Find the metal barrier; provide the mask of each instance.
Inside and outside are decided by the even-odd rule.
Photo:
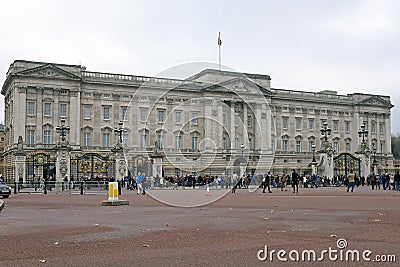
[[[36,193],[41,194],[49,194],[54,193],[61,194],[59,193],[74,194],[108,194],[108,182],[87,181],[65,182],[45,181],[47,182],[35,182],[29,181],[24,183],[16,183],[10,186],[14,187],[14,193],[27,193],[32,194]]]

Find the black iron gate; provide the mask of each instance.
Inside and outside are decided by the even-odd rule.
[[[50,157],[47,153],[40,152],[38,153],[34,153],[27,157],[26,162],[26,178],[25,176],[26,181],[34,183],[39,182],[43,180],[50,181],[54,181],[56,178],[56,168],[55,159]]]
[[[115,165],[113,160],[108,156],[103,156],[97,153],[87,153],[81,156],[78,155],[71,159],[71,170],[70,174],[73,181],[84,180],[97,180],[101,179],[102,180],[109,179],[114,177],[114,167]]]
[[[351,169],[353,172],[359,176],[361,175],[360,162],[362,161],[358,158],[349,153],[345,152],[340,154],[333,159],[334,161],[334,171],[335,175],[343,176],[347,176]]]

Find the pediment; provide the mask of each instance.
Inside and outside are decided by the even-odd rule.
[[[261,93],[269,95],[272,93],[268,90],[249,80],[242,77],[238,77],[233,79],[216,84],[203,88],[204,91],[208,91],[213,92],[211,91],[220,92],[232,92],[240,94],[242,93],[247,94],[259,94]]]
[[[71,79],[78,80],[81,78],[77,76],[54,65],[52,64],[46,64],[41,66],[29,69],[15,73],[18,75],[26,76],[43,77],[50,78],[67,79]]]
[[[365,99],[359,102],[360,105],[366,105],[377,106],[381,106],[389,108],[392,108],[393,106],[391,103],[383,99],[378,96],[372,96],[370,97]]]

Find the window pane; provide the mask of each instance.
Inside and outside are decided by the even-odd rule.
[[[110,145],[110,134],[108,133],[103,133],[103,147],[109,147]]]
[[[51,114],[51,103],[44,103],[44,115],[46,116],[50,116]]]
[[[65,117],[67,114],[67,104],[60,104],[60,115],[61,117]]]
[[[43,137],[43,143],[46,144],[50,144],[51,142],[51,131],[49,130],[44,130]]]
[[[28,102],[27,113],[29,115],[35,115],[35,102]]]
[[[148,109],[146,108],[140,108],[140,118],[141,122],[145,122],[147,119],[147,113]]]
[[[176,111],[175,115],[176,123],[181,123],[181,111]]]
[[[109,120],[110,118],[110,107],[106,106],[104,107],[103,108],[103,119],[105,120]]]
[[[90,119],[91,117],[91,110],[90,106],[84,106],[84,119]]]

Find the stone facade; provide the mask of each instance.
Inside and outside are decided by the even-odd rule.
[[[318,93],[271,88],[269,75],[249,74],[206,69],[185,80],[94,72],[87,71],[83,66],[16,60],[9,68],[2,92],[5,97],[5,141],[4,156],[5,166],[15,166],[18,137],[22,136],[27,159],[33,158],[37,153],[46,153],[50,161],[56,161],[57,145],[61,140],[56,130],[62,118],[70,128],[67,138],[71,156],[94,152],[112,158],[112,150],[119,138],[114,131],[123,121],[122,143],[128,169],[134,173],[140,171],[152,174],[153,155],[157,154],[157,166],[162,166],[162,175],[169,176],[192,174],[213,174],[239,172],[239,166],[245,161],[247,173],[271,170],[278,174],[294,168],[303,172],[311,172],[312,148],[313,143],[319,150],[322,143],[320,129],[325,120],[333,131],[329,139],[336,153],[346,151],[354,154],[359,148],[361,140],[357,132],[363,122],[370,133],[367,138],[368,147],[377,147],[377,158],[381,169],[390,169],[393,165],[391,150],[391,102],[389,96],[371,95],[358,93],[339,95],[333,91],[322,91]],[[16,176],[14,167],[4,169],[4,176],[9,180]],[[28,169],[25,173],[25,180],[33,179]]]

